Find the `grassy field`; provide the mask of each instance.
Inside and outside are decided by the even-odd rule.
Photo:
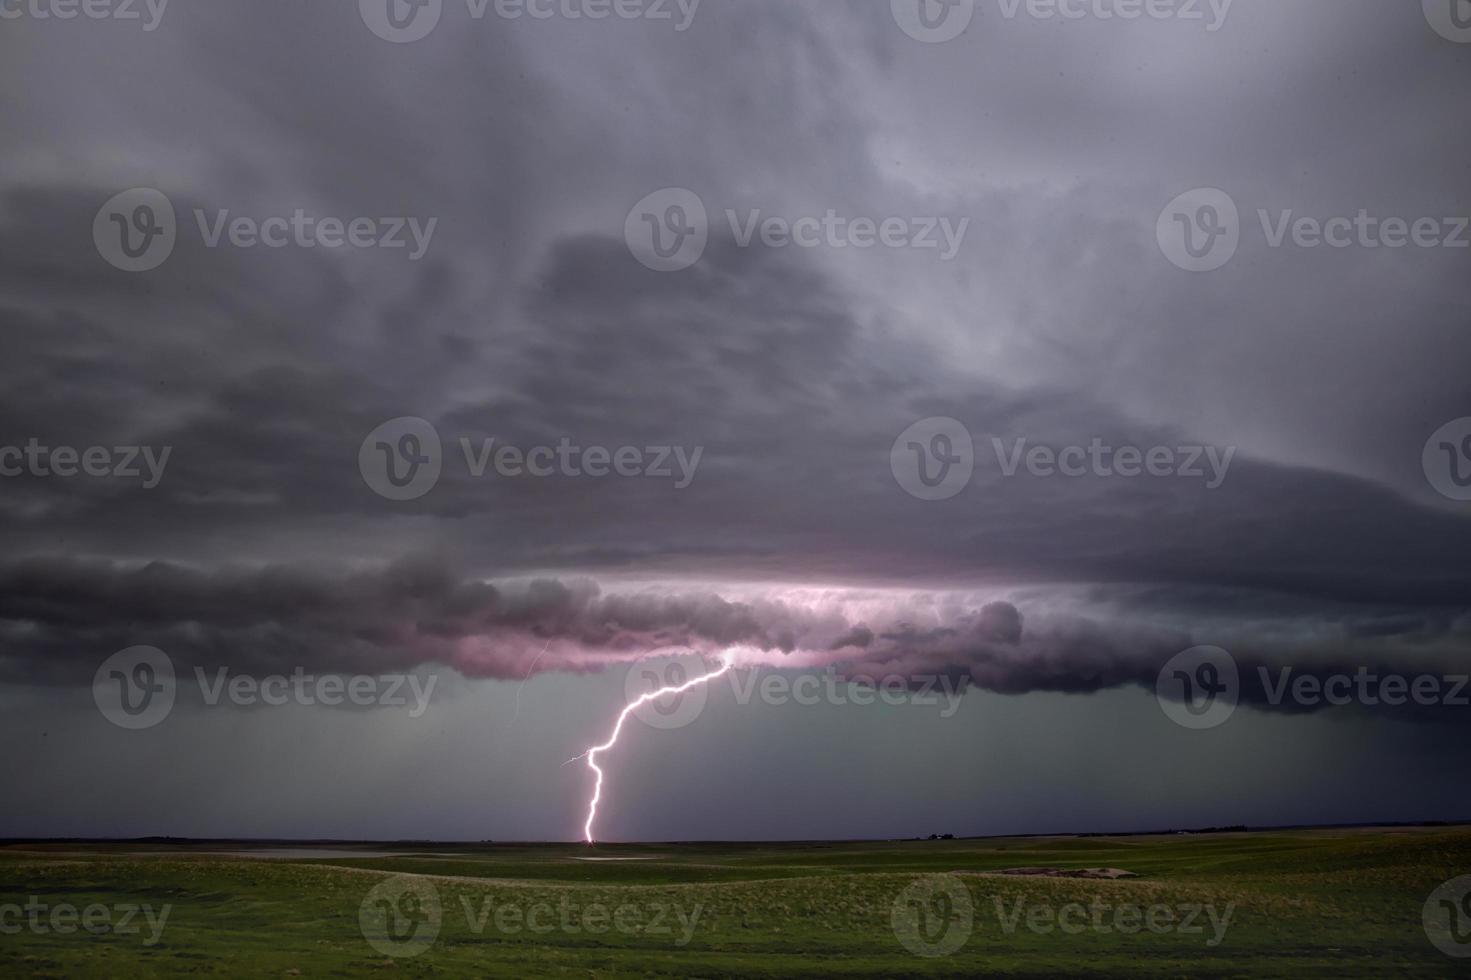
[[[618,846],[516,845],[332,848],[248,857],[227,846],[16,844],[0,847],[0,977],[342,976],[458,977],[629,976],[1019,976],[1305,977],[1466,976],[1471,966],[1438,950],[1428,938],[1421,912],[1436,887],[1471,870],[1471,827],[1120,837],[809,844],[697,844]],[[1014,868],[1123,869],[1138,876],[1117,881],[998,873]]]

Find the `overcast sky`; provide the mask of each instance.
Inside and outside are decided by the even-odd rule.
[[[1456,753],[1471,713],[1455,678],[1471,669],[1471,130],[1464,124],[1471,40],[1439,0],[1243,0],[1155,5],[1131,20],[1113,0],[1040,7],[1008,0],[724,0],[497,2],[148,3],[60,20],[49,0],[0,0],[0,733],[7,743],[0,834],[575,839],[591,773],[566,761],[605,737],[629,694],[729,657],[736,667],[702,696],[634,726],[610,761],[602,832],[610,839],[896,836],[1468,817],[1471,803]],[[208,685],[283,676],[401,677],[409,705],[253,704]],[[1438,704],[1328,703],[1273,688],[1283,678],[1367,673],[1440,681]],[[104,703],[150,678],[111,656],[138,646],[159,651],[175,675],[173,710],[131,730]],[[1220,678],[1224,650],[1235,710],[1186,712],[1157,689]],[[856,704],[834,676],[892,681],[890,703]],[[802,704],[776,689],[805,676],[824,692]]]

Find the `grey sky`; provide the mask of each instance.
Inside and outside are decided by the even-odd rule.
[[[356,4],[168,4],[153,30],[125,20],[0,19],[0,446],[170,447],[159,482],[24,472],[0,478],[0,728],[33,753],[0,833],[147,833],[149,819],[108,809],[107,780],[127,777],[143,814],[170,813],[170,834],[572,836],[582,769],[561,767],[617,713],[628,667],[648,654],[740,648],[748,664],[962,678],[978,687],[953,719],[913,718],[917,708],[729,705],[622,758],[623,837],[826,836],[1466,815],[1436,747],[1469,710],[1286,710],[1250,680],[1227,728],[1197,733],[1169,724],[1151,693],[1168,658],[1198,644],[1229,649],[1243,670],[1459,672],[1471,651],[1471,505],[1436,492],[1421,458],[1432,432],[1471,412],[1471,248],[1273,247],[1258,215],[1456,220],[1471,213],[1471,140],[1463,110],[1471,46],[1438,35],[1418,5],[1359,0],[1234,0],[1217,30],[1195,20],[1041,19],[981,0],[965,34],[939,45],[907,37],[887,3],[705,0],[681,19],[507,19],[449,0],[428,37],[399,45],[373,35]],[[435,672],[447,700],[411,721],[381,710],[181,708],[160,728],[119,737],[91,705],[90,679],[109,654],[142,643],[166,650],[180,671]],[[740,245],[725,213],[967,223],[958,250]],[[687,487],[671,477],[473,475],[470,445],[699,448]],[[435,221],[426,249],[207,246],[209,221],[293,215]],[[1007,475],[994,447],[1198,447],[1232,455],[1220,478]],[[1240,246],[1223,269],[1193,274],[1173,265],[1155,238],[1165,205],[1192,188],[1221,188],[1239,208]],[[103,202],[136,186],[162,191],[177,214],[177,244],[159,268],[133,274],[107,264],[91,232]],[[631,255],[624,224],[644,196],[673,186],[694,192],[709,214],[709,245],[690,269],[652,272]],[[958,419],[974,438],[974,476],[956,496],[931,503],[904,491],[889,457],[899,433],[932,416]],[[406,415],[430,422],[443,444],[439,480],[417,500],[386,500],[365,481],[358,454],[377,427]],[[1309,780],[1357,758],[1414,806],[1376,811],[1352,779]],[[885,801],[877,771],[910,764],[917,775]],[[1222,780],[1202,788],[1179,768],[1204,756]],[[129,768],[115,753],[130,743],[166,763]],[[847,788],[854,815],[833,830],[827,805]],[[218,769],[218,801],[188,790]],[[299,772],[281,776],[282,745],[295,746]],[[1151,752],[1167,772],[1137,779]]]

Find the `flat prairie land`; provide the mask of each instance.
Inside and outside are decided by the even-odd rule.
[[[1468,976],[1471,964],[1444,951],[1471,953],[1471,898],[1452,881],[1471,872],[1471,827],[1439,827],[1161,835],[844,843],[597,845],[334,845],[16,842],[0,846],[0,977],[792,977],[796,976],[1247,977]],[[1102,869],[1130,872],[1131,877],[1101,877]]]

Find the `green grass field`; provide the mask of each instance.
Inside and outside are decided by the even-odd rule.
[[[843,844],[507,845],[311,849],[290,858],[243,857],[224,846],[17,844],[0,847],[0,977],[346,976],[457,977],[630,976],[711,977],[871,976],[1363,977],[1471,975],[1471,961],[1446,956],[1428,938],[1421,911],[1437,886],[1471,870],[1471,827],[1087,838],[1004,839]],[[1125,869],[1139,877],[1112,880],[997,875],[1018,867]]]

